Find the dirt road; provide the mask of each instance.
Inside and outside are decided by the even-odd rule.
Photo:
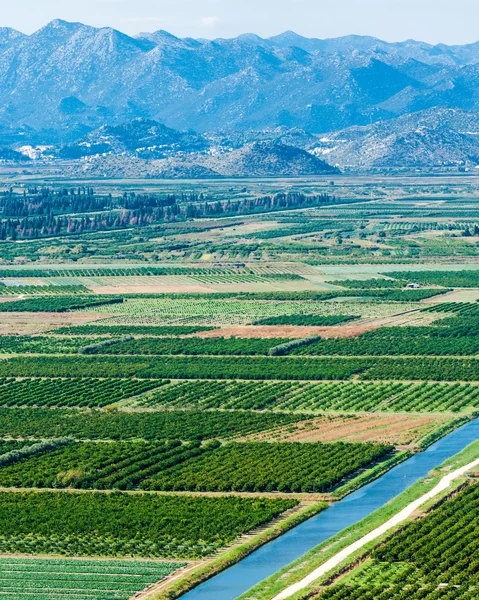
[[[448,489],[453,480],[464,475],[479,465],[479,459],[476,460],[444,476],[434,488],[416,500],[412,502],[401,511],[386,522],[341,551],[300,581],[287,588],[273,598],[273,600],[285,600],[301,590],[307,587],[342,563],[347,558],[362,548],[370,542],[378,538],[390,530],[408,519],[418,508],[444,491]]]

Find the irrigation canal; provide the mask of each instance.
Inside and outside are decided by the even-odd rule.
[[[416,454],[367,485],[327,508],[327,509],[258,549],[236,564],[182,596],[182,600],[234,600],[261,581],[297,559],[316,546],[332,537],[342,530],[360,521],[385,504],[446,460],[460,452],[479,437],[479,418],[466,424],[435,443],[422,453]]]

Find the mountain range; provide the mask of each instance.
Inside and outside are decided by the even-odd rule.
[[[162,30],[131,37],[113,29],[56,20],[29,36],[8,28],[0,28],[0,147],[15,149],[24,144],[52,145],[61,157],[134,152],[137,160],[167,160],[182,153],[211,154],[211,148],[227,148],[228,153],[257,142],[278,143],[310,152],[334,164],[358,167],[409,165],[438,165],[478,163],[475,135],[479,105],[479,43],[461,46],[433,45],[411,40],[392,44],[372,37],[354,36],[325,40],[306,38],[290,32],[266,39],[250,33],[231,39],[208,40],[176,37]],[[146,131],[140,146],[133,148],[125,130],[132,121],[138,130],[138,119],[157,128],[154,133]],[[115,127],[122,127],[121,136],[115,136]],[[117,137],[124,138],[115,148]],[[93,134],[96,141],[87,140]]]

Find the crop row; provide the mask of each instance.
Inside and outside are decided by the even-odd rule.
[[[39,492],[0,492],[0,553],[46,554],[92,556],[126,556],[180,558],[197,558],[207,555],[232,542],[241,535],[267,523],[286,510],[295,506],[298,501],[286,499],[224,497],[218,498],[202,497],[116,494],[92,493],[75,494],[43,491]]]
[[[89,295],[91,296],[74,296],[58,296],[31,298],[26,299],[0,303],[0,312],[64,312],[72,310],[85,309],[104,306],[110,306],[114,304],[122,304],[123,298]]]
[[[73,600],[126,600],[136,593],[165,578],[165,577],[185,564],[169,562],[135,561],[51,559],[46,560],[30,558],[0,558],[0,596],[8,598],[25,598],[39,600],[54,600],[58,598],[69,598]]]
[[[416,271],[394,272],[388,272],[383,274],[396,279],[404,281],[415,282],[424,285],[436,285],[451,288],[470,288],[479,287],[479,270],[460,270],[456,271]]]
[[[76,353],[80,347],[88,343],[84,338],[65,337],[33,336],[6,336],[0,336],[0,354],[26,354],[30,353],[39,354],[61,354]]]
[[[123,378],[135,376],[140,378],[181,379],[283,379],[288,380],[345,379],[378,366],[378,360],[365,358],[357,359],[341,358],[329,359],[302,357],[248,357],[158,356],[102,356],[100,361],[97,356],[66,356],[61,357],[51,356],[23,356],[0,361],[0,376],[33,377],[115,377]],[[395,377],[390,375],[379,379],[390,379]],[[391,367],[392,374],[396,369]]]
[[[306,326],[332,326],[346,323],[359,318],[358,316],[338,315],[316,315],[295,314],[291,315],[283,315],[276,317],[270,317],[253,322],[254,325],[283,325]]]
[[[144,393],[167,383],[163,381],[127,379],[105,379],[77,378],[61,379],[57,378],[45,379],[24,379],[2,378],[0,382],[0,406],[7,407],[21,406],[42,407],[103,407]]]
[[[102,356],[100,361],[97,356],[64,356],[60,357],[54,356],[27,356],[11,358],[0,361],[0,377],[101,377],[120,378],[135,377],[147,379],[220,379],[271,380],[344,380],[356,375],[365,380],[379,381],[402,380],[427,381],[479,381],[479,358],[423,357],[419,360],[413,357],[325,357],[279,356],[275,357],[249,356],[228,356],[224,357],[206,356]]]
[[[151,408],[190,409],[274,410],[287,411],[333,411],[454,412],[473,409],[479,407],[479,386],[467,384],[399,383],[341,382],[308,383],[293,381],[243,381],[229,380],[175,381],[147,379],[43,378],[16,379],[12,378],[0,378],[0,407],[85,407],[89,408],[109,406],[129,398],[134,405]]]
[[[154,408],[201,409],[219,409],[301,411],[347,411],[370,412],[374,411],[397,412],[456,412],[479,408],[479,386],[470,384],[394,383],[327,382],[321,383],[235,381],[223,381],[188,381],[176,382],[163,386],[136,400],[137,405]]]
[[[51,331],[56,335],[82,336],[109,335],[117,335],[121,336],[126,335],[138,336],[167,337],[172,337],[190,334],[215,329],[212,327],[191,325],[193,326],[163,326],[119,325],[101,325],[88,324],[76,326],[64,327]]]
[[[6,440],[2,439],[0,442],[0,457],[8,453],[22,449],[37,443],[33,441],[21,440]]]
[[[54,285],[4,285],[0,284],[0,296],[9,296],[13,297],[21,295],[24,296],[51,296],[68,295],[77,294],[86,295],[91,293],[89,289],[82,284]]]
[[[158,490],[237,491],[325,492],[330,490],[344,478],[387,454],[392,448],[382,445],[341,443],[315,444],[290,443],[284,444],[262,443],[239,443],[225,445],[210,453],[203,454],[190,461],[183,462],[142,482],[140,488]]]
[[[258,355],[267,355],[271,349],[288,341],[287,339],[231,338],[209,338],[205,339],[193,337],[189,338],[150,338],[130,339],[106,346],[99,345],[96,351],[89,352],[89,354],[97,353],[104,355],[108,354],[115,355],[243,355],[249,356]]]
[[[249,269],[203,267],[168,267],[146,266],[136,267],[132,266],[124,267],[97,267],[85,268],[19,269],[8,269],[0,270],[0,279],[13,278],[29,278],[33,277],[38,278],[61,277],[94,277],[117,276],[140,276],[175,275],[192,275],[227,274],[250,273]]]
[[[365,280],[358,279],[338,280],[330,281],[327,283],[351,289],[364,290],[391,289],[395,289],[404,287],[404,283],[392,279],[378,278],[371,279]]]
[[[464,326],[458,318],[457,325],[445,327],[385,327],[364,333],[354,338],[332,339],[323,339],[305,347],[300,347],[292,350],[291,354],[355,356],[432,355],[442,356],[451,355],[473,355],[479,353],[479,330],[470,326]]]
[[[402,577],[401,582],[391,587],[385,584],[371,585],[363,585],[355,587],[347,586],[343,584],[335,586],[326,590],[319,596],[313,597],[323,600],[477,600],[478,596],[478,588],[474,587],[464,587],[458,589],[454,587],[447,587],[439,588],[435,585],[426,585],[420,581],[415,580],[411,577],[406,578]]]
[[[392,449],[388,446],[365,443],[286,443],[234,443],[221,446],[217,441],[208,444],[171,442],[162,443],[76,442],[57,448],[46,449],[43,453],[30,456],[0,468],[0,486],[5,487],[38,488],[125,489],[200,491],[246,491],[327,492],[345,477],[381,458]]]
[[[187,275],[188,279],[204,284],[220,285],[231,284],[238,284],[257,283],[273,281],[293,281],[304,280],[305,278],[299,275],[286,273],[282,274],[243,274],[217,274],[205,275],[201,274],[197,275]]]
[[[101,439],[124,440],[141,438],[147,440],[205,440],[217,438],[229,438],[257,432],[272,430],[305,420],[306,416],[298,414],[272,413],[258,413],[242,411],[225,412],[221,411],[208,412],[202,411],[116,412],[75,410],[75,409],[0,408],[0,437],[15,437],[52,438],[60,435],[82,439]]]
[[[465,316],[473,316],[471,317],[479,316],[479,304],[475,303],[463,302],[445,302],[423,309],[425,313],[426,312],[448,313],[452,313],[456,315]]]

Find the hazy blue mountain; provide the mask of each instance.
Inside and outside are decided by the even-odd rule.
[[[142,34],[134,38],[110,28],[95,28],[81,24],[55,20],[30,36],[8,29],[0,29],[0,125],[7,127],[28,127],[46,132],[64,142],[73,141],[89,130],[120,124],[139,118],[158,121],[177,130],[193,129],[200,132],[258,130],[277,127],[300,128],[313,134],[338,130],[357,125],[361,126],[434,107],[479,110],[479,44],[460,46],[432,45],[411,40],[400,43],[387,43],[375,38],[355,36],[323,40],[305,38],[290,31],[267,39],[249,33],[233,39],[202,40],[180,39],[164,31]]]

